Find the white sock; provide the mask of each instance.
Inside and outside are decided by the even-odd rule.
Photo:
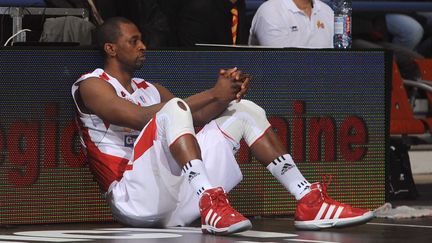
[[[289,154],[285,154],[277,158],[266,167],[278,181],[297,199],[295,200],[300,200],[304,196],[311,191],[310,188],[310,183],[306,180],[298,169],[296,165]]]
[[[203,162],[202,161],[198,159],[194,159],[189,162],[185,165],[183,166],[182,170],[190,184],[197,194],[199,197],[206,190],[214,187],[210,184]]]

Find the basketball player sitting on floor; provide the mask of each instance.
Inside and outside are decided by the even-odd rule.
[[[241,181],[242,175],[234,155],[241,139],[245,140],[254,155],[283,185],[298,201],[295,216],[295,226],[300,229],[315,229],[346,226],[366,222],[373,217],[372,212],[337,202],[327,196],[325,184],[315,183],[311,184],[303,177],[285,148],[281,144],[266,118],[265,110],[250,101],[241,99],[248,90],[250,78],[235,68],[220,71],[214,87],[184,99],[177,98],[165,88],[158,84],[152,84],[132,75],[144,65],[146,47],[141,40],[141,34],[135,25],[127,19],[117,17],[107,20],[97,31],[98,44],[103,50],[105,61],[104,69],[98,69],[81,77],[73,84],[72,93],[78,111],[80,128],[83,144],[86,149],[90,168],[105,194],[115,219],[125,224],[138,227],[181,226],[190,223],[200,216],[203,233],[226,235],[252,228],[251,222],[230,206],[226,193]],[[194,131],[194,126],[206,125],[197,135]],[[280,173],[287,168],[286,173]]]

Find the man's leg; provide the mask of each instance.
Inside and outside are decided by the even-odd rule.
[[[205,167],[209,175],[209,180],[212,185],[224,188],[227,193],[238,184],[243,178],[240,168],[236,160],[232,145],[221,132],[214,121],[212,121],[201,129],[196,137],[200,146],[202,156]],[[185,226],[192,222],[200,216],[200,212],[196,206],[199,202],[199,197],[191,189],[187,180],[185,180],[181,185],[179,198],[180,202],[168,221],[167,226]]]
[[[282,145],[276,135],[271,128],[271,126],[266,117],[265,111],[254,103],[243,99],[240,103],[232,102],[226,111],[219,117],[215,121],[224,134],[229,137],[234,147],[239,146],[239,142],[243,138],[250,148],[253,154],[257,159],[261,163],[269,169],[272,173],[288,190],[291,194],[295,196],[298,200],[310,191],[309,187],[310,185],[297,168],[287,151]]]
[[[423,38],[424,30],[420,23],[409,15],[393,13],[389,13],[385,15],[386,21],[387,30],[393,37],[392,43],[405,47],[413,51]]]
[[[373,213],[367,210],[352,208],[351,206],[334,201],[326,193],[327,185],[318,183],[311,184],[305,179],[288,153],[286,148],[284,148],[272,129],[271,129],[264,110],[252,102],[245,100],[238,103],[232,102],[228,108],[220,117],[215,120],[221,130],[232,142],[234,147],[238,146],[239,142],[243,138],[250,147],[253,154],[281,183],[298,201],[295,217],[295,226],[302,229],[316,229],[332,227],[340,227],[355,224],[363,223],[373,218]]]
[[[180,99],[176,98],[168,102],[157,115],[157,123],[161,125],[158,131],[158,136],[165,138],[171,154],[175,161],[180,164],[185,178],[192,187],[197,195],[200,197],[199,204],[201,214],[202,230],[206,233],[225,235],[243,231],[251,228],[251,224],[249,220],[244,217],[230,206],[226,197],[225,191],[220,187],[214,187],[210,182],[206,170],[202,161],[200,148],[195,137],[192,116],[189,108],[185,102]]]

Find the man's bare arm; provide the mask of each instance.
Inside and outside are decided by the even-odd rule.
[[[236,100],[240,100],[247,92],[249,85],[250,77],[244,74],[235,68],[226,70],[222,69],[219,74],[218,79],[214,87],[186,98],[185,100],[191,109],[195,126],[196,125],[203,125],[215,118],[223,112],[231,101]],[[156,85],[157,88],[161,96],[162,101],[167,101],[175,96],[161,85]]]
[[[82,104],[88,113],[95,114],[108,123],[126,127],[138,130],[141,130],[155,114],[160,110],[164,103],[154,105],[146,107],[142,107],[119,97],[117,95],[113,87],[105,81],[98,78],[90,78],[80,82],[79,95],[81,96]]]

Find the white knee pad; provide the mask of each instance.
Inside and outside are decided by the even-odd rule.
[[[158,129],[158,137],[163,140],[165,139],[168,145],[171,145],[176,139],[185,134],[190,134],[195,135],[192,116],[189,106],[182,99],[178,98],[173,98],[165,104],[162,108],[156,115]]]
[[[251,101],[247,100],[242,100],[239,102],[232,101],[227,109],[215,120],[220,129],[228,136],[238,145],[242,137],[250,147],[258,138],[262,136],[265,131],[271,126],[267,119],[265,111],[262,108]]]

